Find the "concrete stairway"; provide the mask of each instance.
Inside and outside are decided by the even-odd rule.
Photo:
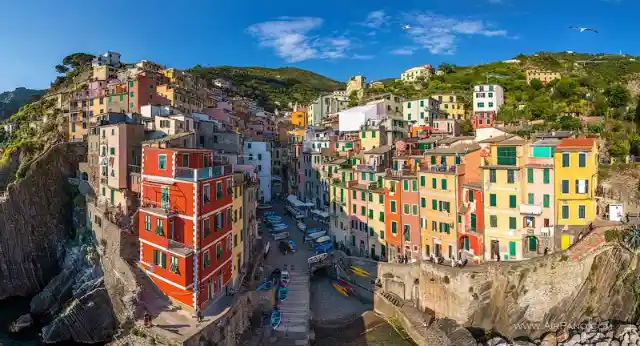
[[[310,327],[310,279],[308,273],[294,271],[290,273],[290,281],[288,287],[288,296],[286,300],[278,304],[282,318],[280,326],[274,331],[273,336],[278,338],[277,345],[309,345]]]

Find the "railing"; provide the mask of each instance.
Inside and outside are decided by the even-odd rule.
[[[521,214],[531,215],[535,215],[538,216],[542,214],[542,206],[538,204],[523,204],[525,203],[521,204],[519,209]]]
[[[396,170],[390,169],[386,169],[384,174],[388,177],[398,177],[398,178],[407,176],[411,176],[415,175],[413,170],[409,169]]]
[[[176,168],[175,177],[176,179],[196,181],[220,177],[227,175],[232,173],[231,165],[220,165],[218,166],[209,167],[203,168],[186,168],[184,167]]]
[[[383,165],[372,165],[364,164],[360,164],[356,166],[356,170],[359,171],[365,171],[373,173],[380,173],[384,172],[385,168]]]
[[[420,167],[420,171],[425,172],[439,173],[462,174],[465,168],[464,164],[450,165],[452,166],[440,165],[422,164],[418,167]]]

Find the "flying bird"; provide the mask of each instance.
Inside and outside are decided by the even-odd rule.
[[[587,31],[591,31],[595,33],[598,33],[598,31],[592,28],[582,27],[578,27],[572,26],[568,28],[570,29],[579,30],[581,33]]]
[[[410,29],[410,26],[408,25],[404,25],[403,27],[402,25],[402,30],[406,30]]]

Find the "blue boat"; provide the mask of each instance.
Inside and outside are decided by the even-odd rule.
[[[297,250],[296,244],[294,240],[289,240],[288,242],[290,247],[293,253],[294,252]]]
[[[275,330],[280,325],[281,319],[281,313],[277,307],[275,307],[272,311],[270,324],[273,330],[274,329]]]
[[[273,211],[267,211],[262,214],[266,217],[267,216],[274,216],[272,215],[280,216],[277,212]]]
[[[261,284],[261,285],[257,287],[256,291],[267,291],[271,289],[273,285],[273,282],[271,281],[267,281]]]
[[[280,287],[278,290],[278,300],[282,302],[282,301],[286,300],[288,293],[288,288],[286,287]]]
[[[331,237],[329,236],[321,236],[314,241],[313,247],[316,254],[325,253],[329,252],[333,247],[333,243]]]

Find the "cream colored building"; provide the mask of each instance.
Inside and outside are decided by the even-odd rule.
[[[234,283],[234,287],[238,287],[241,277],[240,272],[243,267],[243,243],[244,239],[243,234],[243,224],[244,222],[243,217],[244,213],[243,206],[244,182],[244,173],[234,173],[233,203],[232,220],[232,235],[233,243],[232,256],[233,260],[232,271],[232,279]]]
[[[346,95],[349,96],[352,92],[356,92],[359,98],[361,97],[366,85],[366,77],[365,77],[361,75],[355,75],[357,76],[352,76],[347,83],[346,90]]]
[[[402,73],[400,79],[404,82],[415,82],[423,79],[428,81],[433,74],[434,70],[431,65],[422,65],[424,66],[419,66],[408,69]]]
[[[533,79],[537,79],[544,84],[546,84],[556,79],[560,79],[562,75],[558,72],[556,72],[545,70],[529,69],[525,71],[526,80],[529,85]]]

